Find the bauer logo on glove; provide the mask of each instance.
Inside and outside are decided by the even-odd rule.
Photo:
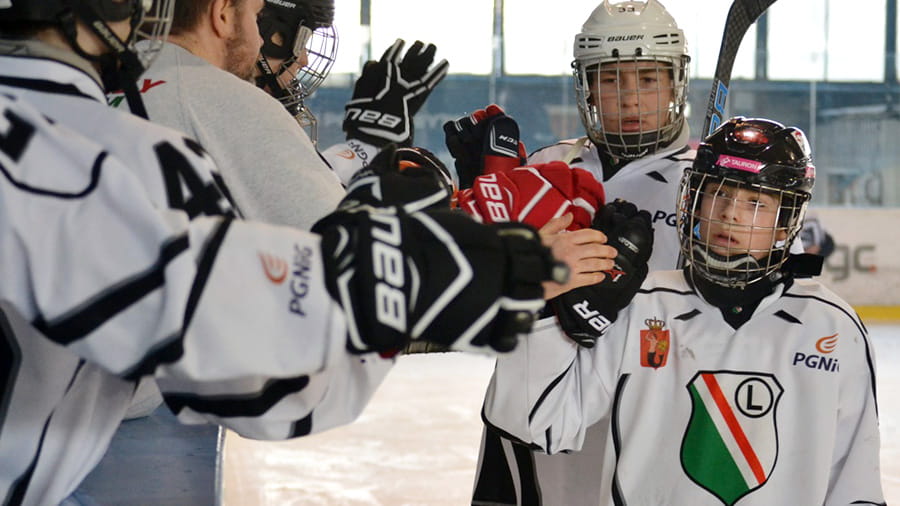
[[[526,223],[537,228],[543,227],[550,219],[571,213],[574,219],[568,229],[573,230],[590,227],[598,210],[604,204],[604,189],[588,171],[571,167],[559,161],[542,164],[516,168],[506,172],[496,172],[476,177],[471,189],[461,190],[458,195],[459,207],[480,221],[487,223],[514,221]]]
[[[401,54],[405,43],[402,39],[397,39],[378,61],[370,61],[365,64],[361,74],[354,87],[353,98],[345,105],[345,117],[342,127],[348,139],[357,139],[380,148],[391,142],[410,147],[414,137],[414,116],[424,104],[428,96],[446,75],[449,65],[445,59],[432,66],[437,47],[417,40],[401,58]]]
[[[556,313],[560,325],[569,337],[584,347],[593,347],[596,341],[617,318],[619,312],[631,302],[649,272],[647,263],[651,255],[654,235],[649,213],[620,198],[602,208],[594,219],[593,228],[600,230],[607,236],[607,244],[614,247],[617,251],[614,270],[606,271],[607,276],[599,283],[574,289],[551,300],[550,304]]]

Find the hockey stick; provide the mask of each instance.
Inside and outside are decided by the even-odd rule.
[[[725,111],[725,104],[728,95],[731,75],[736,56],[742,40],[748,29],[776,0],[734,0],[727,16],[715,72],[703,129],[704,138],[710,134],[721,124]]]

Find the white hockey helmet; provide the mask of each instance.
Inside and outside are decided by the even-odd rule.
[[[631,0],[613,4],[605,0],[591,14],[575,38],[573,67],[576,97],[583,125],[590,140],[614,158],[633,159],[643,157],[672,142],[680,133],[685,124],[684,118],[690,59],[685,36],[672,17],[658,0],[637,1]],[[670,100],[655,101],[656,105],[642,104],[640,111],[640,117],[656,116],[653,127],[635,126],[624,129],[619,111],[604,111],[598,95],[597,75],[601,67],[622,63],[669,72],[671,84],[664,89],[656,88],[659,93],[671,93]],[[628,89],[622,89],[621,81],[617,79],[617,104],[626,96],[647,96],[638,94],[637,83]],[[640,91],[645,94],[650,90],[642,84]],[[649,62],[656,65],[640,63]]]

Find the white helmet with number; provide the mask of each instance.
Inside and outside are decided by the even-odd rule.
[[[657,0],[629,1],[612,4],[605,0],[592,13],[575,39],[573,68],[577,101],[583,124],[590,141],[616,159],[637,159],[673,142],[685,126],[684,118],[690,59],[684,34],[673,18]]]

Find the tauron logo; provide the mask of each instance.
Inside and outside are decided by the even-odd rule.
[[[262,264],[263,270],[267,278],[273,283],[277,285],[284,282],[288,273],[288,266],[287,262],[276,256],[260,252],[258,255]]]

